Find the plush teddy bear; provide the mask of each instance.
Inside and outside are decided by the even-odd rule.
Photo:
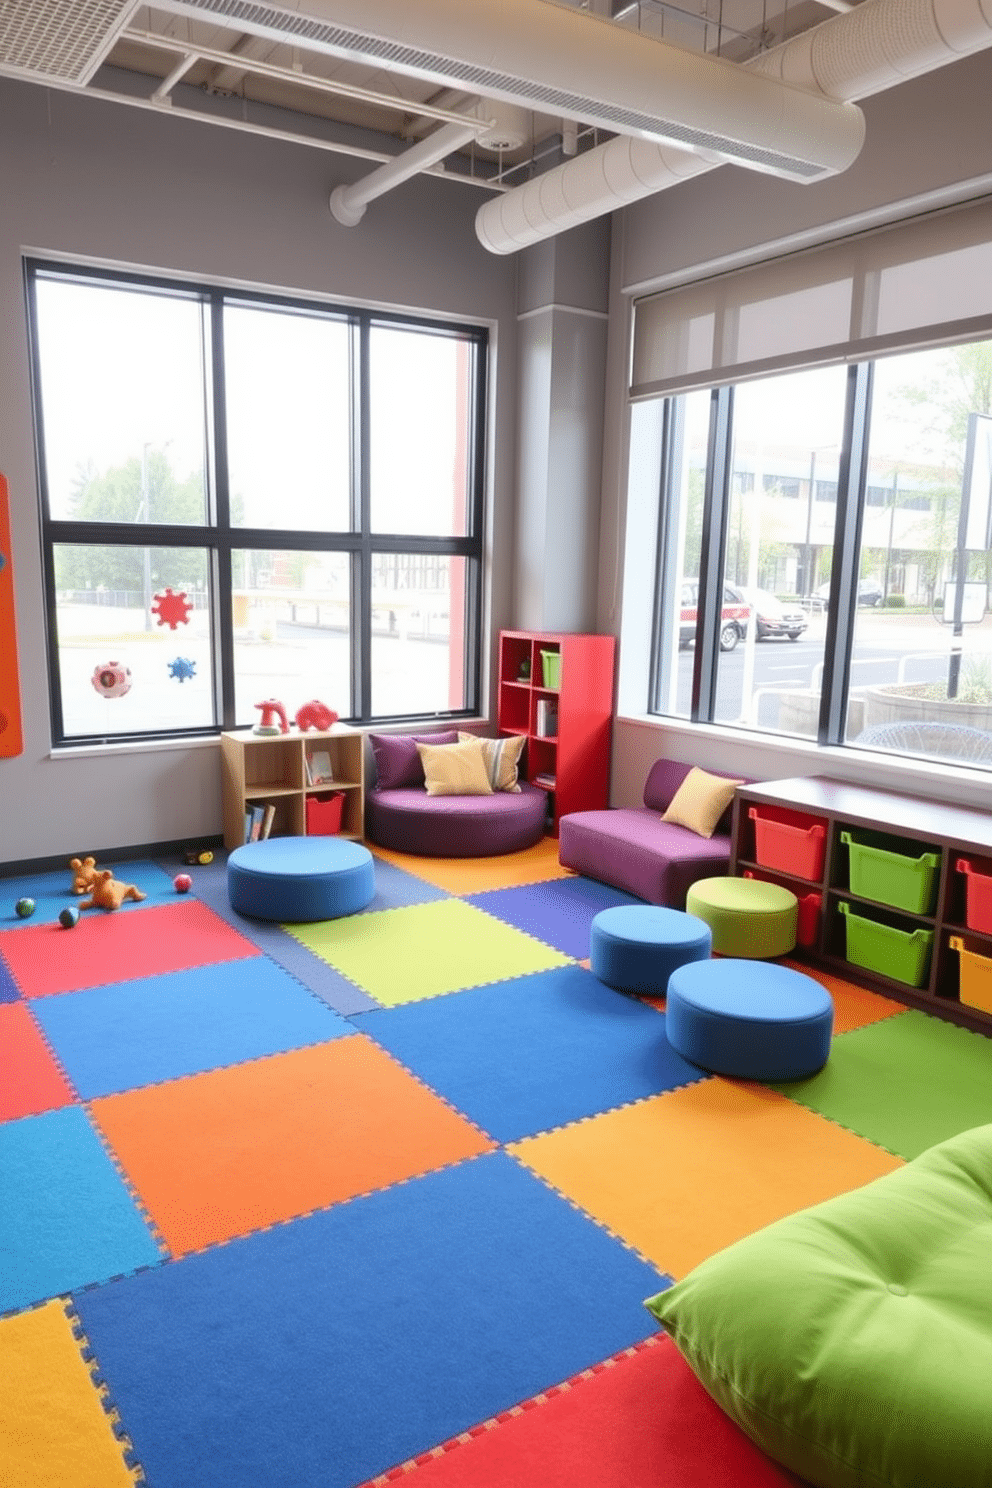
[[[69,864],[74,873],[72,885],[72,892],[76,894],[84,894],[91,890],[97,873],[95,860],[92,856],[88,856],[84,859],[72,858]]]
[[[89,898],[81,901],[79,908],[99,907],[108,910],[116,910],[125,900],[140,901],[147,897],[145,893],[132,884],[126,884],[114,879],[111,870],[102,870],[95,874]]]

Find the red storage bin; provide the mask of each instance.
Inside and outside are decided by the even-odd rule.
[[[959,858],[956,863],[956,869],[966,875],[966,924],[968,928],[992,934],[992,874],[980,872],[970,860]]]
[[[773,811],[751,806],[748,812],[754,825],[756,862],[761,866],[816,882],[822,877],[826,837],[826,822],[799,812]]]
[[[344,792],[335,792],[327,796],[308,796],[306,800],[306,829],[308,835],[333,835],[340,831],[342,821],[345,796]]]
[[[817,939],[819,919],[823,896],[817,891],[798,898],[797,937],[798,944],[806,948],[815,946]]]

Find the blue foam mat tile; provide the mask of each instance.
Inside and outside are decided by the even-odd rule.
[[[316,956],[275,922],[266,922],[244,917],[231,908],[227,893],[226,866],[220,874],[198,876],[194,881],[194,895],[273,961],[301,981],[310,991],[330,1008],[344,1017],[380,1006],[369,995]]]
[[[0,1313],[28,1306],[75,1289],[160,1263],[163,1254],[81,1107],[72,1106],[0,1125],[0,1304]]]
[[[579,876],[483,892],[465,897],[469,902],[580,961],[589,956],[590,925],[595,915],[602,910],[620,905],[636,905],[644,902],[631,895],[587,878]]]
[[[18,986],[11,974],[1,952],[0,955],[0,1004],[20,1001],[21,996]]]
[[[74,1297],[74,1303],[141,1465],[154,1488],[185,1488],[202,1480],[204,1463],[209,1463],[211,1488],[298,1488],[302,1484],[350,1488],[641,1340],[655,1329],[641,1302],[668,1281],[503,1153],[494,1153]]]
[[[608,988],[583,967],[568,966],[357,1016],[351,1021],[496,1140],[509,1142],[700,1080],[704,1074],[674,1051],[666,1038],[664,1016],[656,1007]]]
[[[54,870],[41,874],[19,875],[0,881],[0,930],[37,924],[41,921],[55,921],[63,907],[77,905],[88,896],[74,894],[71,888],[73,873],[67,861],[66,870]],[[115,862],[98,860],[97,869],[111,869],[115,877],[123,882],[133,884],[147,895],[143,901],[126,901],[121,908],[130,912],[146,905],[167,902],[177,897],[172,878],[157,864],[150,861]],[[16,914],[15,905],[21,897],[35,900],[35,911],[30,917],[22,918]]]
[[[352,1026],[265,956],[254,957],[30,1000],[31,1009],[83,1100],[283,1052],[350,1034]]]

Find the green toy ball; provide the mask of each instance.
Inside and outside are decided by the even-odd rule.
[[[35,900],[25,897],[18,900],[15,905],[16,914],[21,918],[28,918],[35,912],[36,906]]]
[[[80,913],[78,909],[72,906],[67,906],[60,911],[59,917],[59,923],[65,928],[73,928],[79,923]]]

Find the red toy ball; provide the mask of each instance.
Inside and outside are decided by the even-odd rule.
[[[186,893],[192,888],[192,879],[189,874],[181,873],[176,875],[173,881],[176,892],[181,893]]]

